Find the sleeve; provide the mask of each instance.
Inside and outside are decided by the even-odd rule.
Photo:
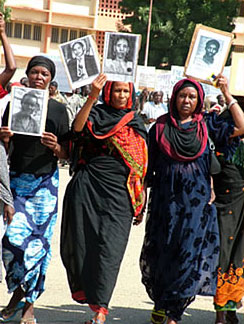
[[[12,194],[10,189],[9,180],[9,175],[7,162],[7,158],[4,146],[3,145],[1,141],[0,144],[0,162],[1,166],[0,171],[0,200],[4,201],[2,202],[13,207],[13,199]]]
[[[206,115],[206,119],[209,135],[214,143],[215,145],[217,154],[223,155],[226,160],[230,160],[233,156],[240,142],[240,137],[235,137],[230,139],[230,137],[234,131],[234,122],[229,112],[227,114],[219,115],[215,113],[217,112],[213,112]]]
[[[151,187],[153,183],[153,179],[155,171],[155,165],[159,151],[158,146],[156,140],[156,124],[154,124],[151,128],[149,132],[148,149],[148,167],[146,177],[147,186],[150,187]]]

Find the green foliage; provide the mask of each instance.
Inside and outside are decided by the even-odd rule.
[[[11,18],[11,8],[9,7],[4,7],[5,1],[7,0],[0,0],[0,13],[1,11],[4,15],[4,20],[7,22],[9,22]]]
[[[160,63],[167,63],[169,68],[172,65],[184,65],[188,52],[191,40],[196,24],[201,24],[225,31],[231,32],[234,27],[232,22],[234,17],[238,16],[238,11],[241,3],[237,0],[154,0],[153,5],[151,28],[149,54],[149,59],[148,64],[160,68]],[[126,25],[131,25],[133,33],[142,34],[142,40],[139,60],[139,64],[143,64],[144,60],[150,0],[122,0],[120,4],[124,13],[134,13],[134,15],[127,18],[122,22]]]

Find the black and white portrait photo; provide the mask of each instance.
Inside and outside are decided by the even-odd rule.
[[[93,81],[100,72],[100,64],[95,42],[92,36],[84,36],[84,37],[67,42],[59,45],[61,56],[68,78],[72,88],[73,89],[89,84]]]
[[[233,34],[212,28],[198,24],[195,29],[185,65],[185,69],[184,72],[185,76],[192,77],[200,81],[205,83],[212,84],[211,75],[217,75],[222,72],[226,63],[231,45],[232,44]]]
[[[134,82],[135,78],[136,69],[140,42],[140,35],[121,33],[116,33],[106,32],[105,37],[103,67],[103,72],[107,75],[109,80],[118,81],[130,82]]]
[[[46,119],[47,108],[48,92],[45,90],[35,89],[23,87],[13,87],[11,93],[10,109],[9,120],[9,126],[11,131],[15,133],[23,134],[28,135],[41,136],[44,130]]]

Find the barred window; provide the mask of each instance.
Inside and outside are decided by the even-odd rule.
[[[22,24],[20,23],[15,23],[14,30],[14,37],[17,38],[21,38],[22,34]]]
[[[62,29],[61,32],[61,43],[67,42],[68,40],[68,29]]]
[[[51,38],[51,42],[55,43],[59,43],[59,29],[57,28],[52,28]]]
[[[77,37],[77,31],[75,30],[70,30],[70,40],[76,39]]]
[[[80,36],[78,37],[82,37],[87,35],[87,32],[81,31],[80,32]]]
[[[5,29],[6,29],[6,33],[8,37],[12,37],[13,27],[13,23],[11,22],[6,22]]]
[[[41,41],[41,37],[42,29],[40,25],[34,25],[33,36],[33,40],[40,41]]]
[[[24,31],[23,38],[26,39],[31,39],[31,25],[27,24],[24,24]]]

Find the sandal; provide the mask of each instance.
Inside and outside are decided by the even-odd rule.
[[[156,311],[155,308],[152,310],[151,317],[151,324],[164,324],[166,322],[167,318],[166,313],[165,315],[165,310],[163,309]]]
[[[20,324],[37,324],[36,319],[34,318],[28,318],[24,319],[26,318],[21,318]]]
[[[0,314],[0,323],[4,323],[11,322],[14,318],[16,316],[17,312],[23,309],[25,305],[25,302],[19,301],[15,308],[9,308],[5,307],[4,310],[3,308]],[[7,316],[10,315],[11,313],[12,315],[6,318],[3,316]]]

